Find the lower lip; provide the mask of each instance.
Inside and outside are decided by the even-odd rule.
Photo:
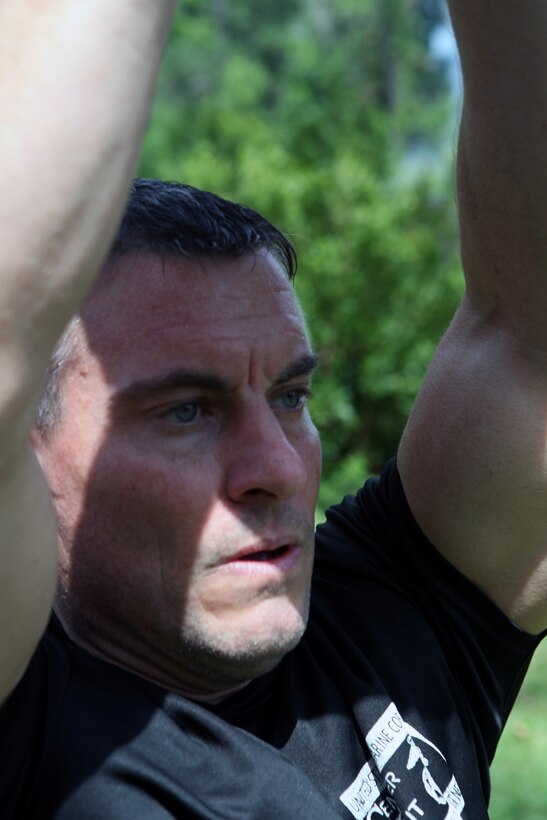
[[[276,556],[273,556],[271,560],[252,560],[252,558],[241,560],[236,559],[221,565],[226,569],[241,574],[263,576],[265,575],[280,574],[284,575],[296,568],[300,561],[302,553],[302,548],[295,546],[290,546],[282,553]]]

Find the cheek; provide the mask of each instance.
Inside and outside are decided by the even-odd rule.
[[[175,464],[154,462],[141,456],[132,457],[113,448],[99,454],[88,477],[78,517],[73,520],[69,540],[74,544],[86,545],[87,561],[108,575],[139,573],[141,567],[147,567],[152,576],[163,575],[166,584],[170,576],[190,572],[211,504],[204,491],[195,470],[183,470]]]
[[[116,467],[106,463],[96,466],[89,481],[81,514],[74,528],[68,553],[67,584],[76,597],[92,609],[96,600],[107,601],[114,612],[134,613],[135,618],[153,619],[168,612],[175,616],[185,608],[188,583],[193,571],[201,535],[207,515],[207,505],[198,506],[199,501],[179,479],[170,480],[160,471],[119,460]]]
[[[96,470],[90,482],[88,490],[89,507],[109,517],[108,527],[132,534],[135,543],[164,543],[167,550],[173,541],[180,542],[182,532],[186,541],[202,529],[208,513],[209,500],[202,490],[203,483],[199,481],[195,472],[181,469],[164,470],[140,463],[126,461],[117,464],[115,469]]]

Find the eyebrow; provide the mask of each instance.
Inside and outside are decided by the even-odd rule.
[[[116,393],[113,399],[114,403],[124,403],[144,396],[168,392],[187,387],[193,387],[227,393],[231,391],[232,385],[227,380],[207,372],[176,369],[158,377],[148,379],[136,380]],[[274,381],[272,387],[279,387],[294,378],[310,375],[315,369],[319,362],[319,355],[309,352],[297,358],[281,371]]]
[[[274,381],[273,386],[276,387],[280,386],[294,378],[301,376],[311,375],[317,367],[319,363],[319,356],[312,352],[303,355],[287,366],[278,376]]]

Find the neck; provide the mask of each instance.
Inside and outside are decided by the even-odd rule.
[[[215,705],[222,702],[249,685],[250,679],[230,687],[206,691],[187,685],[181,686],[177,680],[168,675],[164,675],[151,668],[143,669],[141,665],[133,663],[131,656],[123,657],[107,652],[97,642],[85,638],[66,621],[56,608],[55,614],[68,638],[77,646],[97,658],[145,680],[167,691],[199,703]]]

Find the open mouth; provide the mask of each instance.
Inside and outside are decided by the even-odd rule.
[[[263,551],[252,553],[238,559],[242,561],[271,561],[284,555],[288,551],[289,547],[285,545],[273,550]]]
[[[293,541],[289,540],[278,546],[279,540],[269,546],[268,543],[256,544],[257,548],[253,550],[250,546],[222,562],[221,566],[232,572],[250,576],[255,575],[259,577],[271,576],[273,574],[277,576],[286,574],[297,570],[302,559],[303,551],[298,540]]]

